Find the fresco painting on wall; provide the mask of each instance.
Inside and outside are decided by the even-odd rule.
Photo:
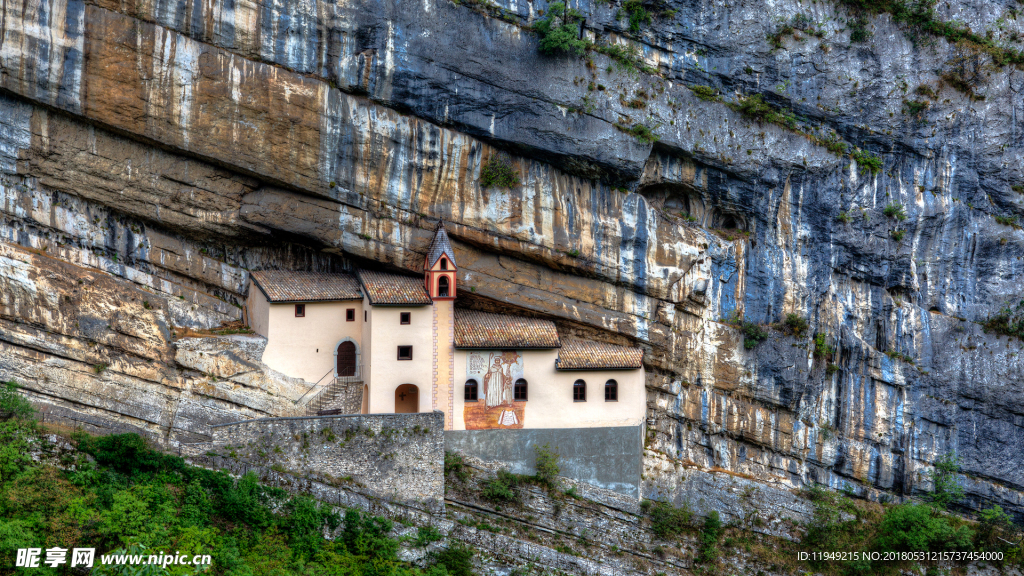
[[[523,428],[525,412],[525,403],[514,401],[514,386],[516,381],[524,376],[523,357],[515,351],[472,351],[467,358],[467,380],[473,379],[481,384],[478,402],[467,401],[464,408],[464,421],[467,429],[516,428]]]

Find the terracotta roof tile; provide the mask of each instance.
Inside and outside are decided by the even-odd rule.
[[[642,367],[643,350],[639,348],[627,347],[598,342],[566,338],[562,340],[562,347],[559,351],[556,367],[562,370],[624,369],[637,369]]]
[[[250,272],[251,278],[271,302],[302,302],[346,300],[361,299],[362,295],[355,277],[350,274],[272,270]]]
[[[452,247],[442,220],[435,230],[435,235],[430,244],[427,251],[426,266],[431,267],[435,264],[442,254],[446,254],[453,266],[457,266],[455,260],[454,251]]]
[[[357,275],[371,305],[397,305],[416,306],[433,304],[430,296],[425,287],[423,278],[418,276],[409,276],[376,271],[358,270]]]
[[[480,312],[460,309],[455,309],[454,348],[488,348],[511,349],[544,348],[556,348],[560,346],[558,334],[552,321]]]

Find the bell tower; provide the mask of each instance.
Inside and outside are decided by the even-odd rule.
[[[443,222],[440,221],[435,230],[434,236],[427,251],[424,266],[425,286],[430,296],[435,302],[439,300],[455,300],[456,290],[457,267],[453,250]]]
[[[434,236],[427,250],[424,266],[424,276],[425,286],[433,302],[433,366],[431,398],[432,408],[445,413],[445,427],[450,430],[453,426],[454,396],[454,304],[456,293],[457,267],[454,252],[442,220],[435,229]]]

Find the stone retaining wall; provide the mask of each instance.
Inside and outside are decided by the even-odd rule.
[[[443,467],[444,455],[443,413],[349,415],[297,418],[269,418],[212,426],[213,440],[207,456],[229,458],[241,464],[295,475],[333,485],[356,487],[359,491],[400,502],[414,501],[439,506],[443,505],[444,489]]]

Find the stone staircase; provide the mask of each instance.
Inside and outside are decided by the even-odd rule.
[[[360,375],[355,376],[335,377],[332,383],[325,387],[306,404],[306,416],[312,416],[347,414],[355,414],[360,412],[362,403],[363,381]]]

